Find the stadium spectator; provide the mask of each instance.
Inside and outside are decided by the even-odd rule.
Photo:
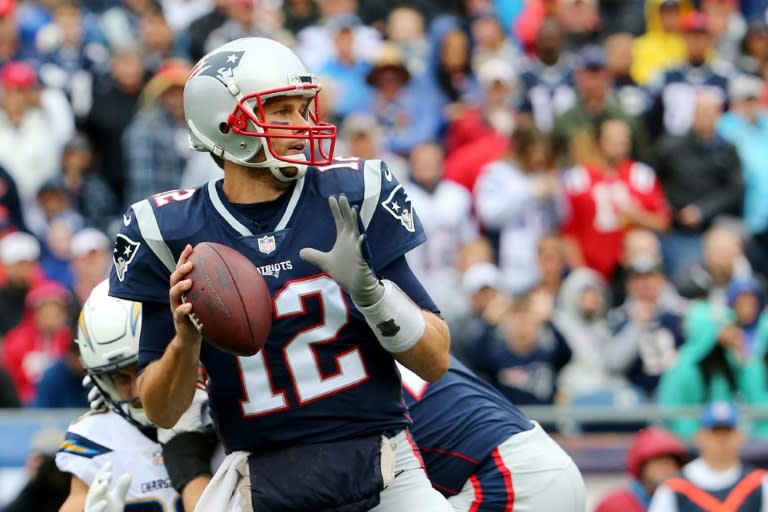
[[[477,140],[487,139],[489,148],[494,144],[500,148],[506,148],[508,141],[517,124],[514,101],[517,94],[518,80],[515,70],[508,61],[493,58],[484,62],[477,72],[478,80],[483,89],[481,104],[468,107],[450,122],[447,128],[444,144],[447,153],[450,154]],[[496,154],[499,150],[485,151],[484,154]]]
[[[555,233],[551,233],[542,237],[539,241],[536,248],[537,260],[537,272],[539,279],[536,284],[535,291],[545,293],[553,305],[568,271],[567,253],[566,245],[561,236]]]
[[[69,482],[68,475],[57,468],[55,462],[55,455],[64,438],[64,432],[57,428],[51,427],[42,429],[34,435],[31,442],[30,451],[26,461],[25,468],[27,475],[27,482],[14,499],[3,508],[3,512],[25,512],[33,510],[37,512],[58,512],[65,500],[69,491]]]
[[[644,126],[623,110],[617,97],[612,90],[612,77],[606,68],[605,53],[600,46],[588,46],[581,51],[576,59],[575,78],[578,100],[571,108],[556,117],[552,133],[554,150],[563,160],[567,160],[567,155],[572,138],[581,130],[596,131],[602,120],[612,118],[623,120],[630,129],[631,139],[630,151],[633,160],[648,161],[649,153],[647,134]]]
[[[762,63],[768,56],[768,23],[763,19],[757,18],[750,21],[745,34],[741,42],[739,55],[735,58],[734,63],[739,72],[753,75],[760,76]]]
[[[43,373],[37,387],[37,392],[32,406],[38,408],[76,408],[85,409],[89,408],[88,391],[82,384],[85,373],[80,358],[79,346],[72,342],[68,351],[60,357],[47,369]]]
[[[405,156],[414,146],[434,139],[437,135],[440,124],[441,115],[436,104],[425,91],[417,90],[411,79],[410,73],[404,64],[398,47],[391,43],[385,43],[382,47],[365,81],[375,89],[374,98],[366,110],[374,115],[381,126],[385,149]]]
[[[99,27],[106,40],[109,47],[113,50],[132,46],[140,40],[140,30],[141,18],[152,11],[159,9],[159,5],[151,0],[127,0],[116,5],[112,5],[99,16]]]
[[[37,75],[33,67],[25,62],[16,61],[5,64],[0,70],[0,85],[3,91],[0,101],[0,162],[13,178],[17,186],[25,213],[33,207],[35,194],[42,183],[56,174],[60,148],[56,146],[58,141],[51,139],[46,113],[39,104]],[[44,146],[46,151],[40,151]]]
[[[504,311],[496,326],[491,326],[479,338],[474,341],[470,349],[470,358],[478,372],[486,376],[495,387],[515,405],[554,404],[557,393],[566,391],[558,381],[558,376],[563,368],[572,360],[572,352],[558,328],[540,317],[530,296],[517,296]]]
[[[467,307],[458,317],[446,319],[452,334],[451,352],[472,367],[476,365],[475,357],[479,355],[473,352],[475,341],[497,325],[509,303],[508,297],[500,290],[501,274],[497,266],[489,261],[478,261],[471,264],[462,272],[460,286],[458,290],[466,298]],[[466,254],[469,248],[478,241],[463,247],[462,253]]]
[[[465,307],[464,297],[456,291],[461,284],[457,266],[461,246],[477,238],[477,226],[472,217],[472,197],[465,188],[453,182],[441,179],[443,171],[443,148],[435,143],[425,143],[412,148],[410,156],[410,181],[403,182],[409,197],[420,218],[427,238],[426,242],[408,253],[406,258],[409,264],[446,319],[457,316]]]
[[[649,508],[649,512],[707,511],[718,510],[759,511],[768,498],[768,481],[765,470],[754,468],[741,462],[740,455],[745,439],[738,413],[733,403],[726,401],[716,401],[709,404],[701,417],[695,440],[699,453],[698,457],[683,467],[680,475],[667,480],[656,490]]]
[[[552,164],[551,149],[547,137],[532,126],[519,126],[512,135],[511,149],[504,159],[489,164],[483,169],[475,187],[474,196],[475,210],[479,220],[484,227],[499,236],[499,265],[503,273],[503,286],[508,293],[519,294],[529,290],[539,279],[536,258],[537,243],[544,235],[557,228],[563,216],[562,192],[558,178],[551,169]]]
[[[489,60],[504,61],[512,66],[517,66],[521,56],[519,51],[513,41],[507,35],[493,8],[488,8],[480,11],[469,19],[469,31],[472,43],[471,66],[477,76],[483,64]]]
[[[67,0],[51,5],[51,21],[37,32],[35,43],[40,63],[40,80],[45,86],[61,90],[67,95],[75,113],[80,115],[89,103],[89,86],[92,79],[91,74],[108,60],[109,54],[102,37],[94,23],[90,23],[81,4],[75,0]]]
[[[735,61],[739,55],[740,44],[747,31],[747,24],[739,9],[739,0],[701,0],[702,12],[706,14],[711,24],[711,32],[715,42],[718,59],[731,63]]]
[[[654,140],[665,134],[682,136],[689,132],[696,123],[695,118],[698,113],[698,99],[701,93],[707,93],[721,108],[726,104],[729,68],[712,58],[714,41],[708,16],[700,12],[692,12],[683,17],[681,22],[686,50],[684,62],[668,69],[656,77],[649,86],[655,102],[649,115],[649,129]]]
[[[631,479],[627,487],[615,491],[603,498],[597,506],[594,512],[647,512],[652,496],[657,488],[662,482],[678,473],[688,458],[688,451],[685,445],[670,432],[660,427],[647,427],[634,435],[626,454],[626,466],[627,472]]]
[[[119,215],[119,203],[105,179],[94,167],[92,146],[87,137],[81,134],[77,134],[68,141],[63,150],[60,181],[73,204],[74,208],[83,219],[84,224],[104,230],[109,229],[111,223],[115,222]]]
[[[685,58],[686,53],[685,44],[680,31],[680,15],[682,11],[690,7],[690,0],[647,0],[645,4],[646,32],[634,40],[633,49],[632,76],[636,82],[642,86],[648,86],[657,75]]]
[[[585,265],[597,271],[605,278],[610,280],[620,262],[624,235],[627,230],[634,227],[645,228],[660,232],[667,228],[669,221],[669,209],[653,169],[644,164],[630,159],[631,143],[630,126],[621,118],[608,117],[595,123],[595,142],[597,153],[593,161],[572,167],[563,173],[563,183],[566,199],[566,217],[563,227],[563,233],[578,250]]]
[[[30,289],[42,279],[42,273],[39,266],[41,251],[39,242],[33,235],[22,232],[16,232],[4,236],[0,241],[0,259],[5,275],[5,280],[0,289],[0,338],[21,322],[25,311],[25,299]]]
[[[562,334],[573,355],[569,362],[558,375],[558,387],[566,402],[584,398],[610,395],[626,383],[620,375],[611,375],[602,356],[602,349],[611,342],[611,331],[606,317],[608,300],[606,281],[596,272],[587,268],[579,268],[572,271],[564,281],[557,300],[552,323]]]
[[[425,31],[425,20],[423,14],[417,9],[409,5],[401,5],[391,10],[387,18],[385,32],[389,40],[398,46],[402,54],[404,63],[412,76],[417,78],[422,76],[426,70],[429,55],[431,47]]]
[[[79,122],[84,133],[92,143],[94,156],[97,166],[108,183],[112,192],[117,198],[119,206],[123,204],[126,175],[125,164],[126,157],[123,152],[121,140],[124,131],[131,121],[136,111],[140,94],[144,84],[144,67],[139,47],[126,45],[113,51],[108,73],[100,74],[94,78],[91,109]]]
[[[381,35],[375,28],[363,24],[357,15],[358,0],[352,0],[344,2],[322,1],[317,4],[320,10],[320,19],[317,23],[307,26],[297,33],[294,47],[297,53],[310,71],[319,70],[334,54],[333,31],[333,24],[341,17],[355,16],[359,21],[353,29],[354,47],[357,58],[366,61],[374,61],[380,52],[381,40]]]
[[[69,251],[71,256],[71,267],[74,278],[72,288],[77,305],[82,305],[90,292],[97,284],[107,277],[112,263],[112,244],[104,233],[94,228],[86,228],[75,233],[71,239]]]
[[[317,24],[319,16],[317,3],[312,0],[289,0],[283,3],[284,17],[284,27],[292,34],[296,34],[308,26]],[[194,57],[196,60],[198,57]]]
[[[5,169],[0,166],[0,239],[5,234],[15,231],[22,230],[26,230],[23,211],[17,187],[13,178]]]
[[[731,109],[720,117],[717,124],[717,132],[726,140],[735,146],[741,162],[744,185],[744,194],[743,215],[745,224],[751,236],[747,249],[750,259],[756,267],[765,267],[768,263],[768,207],[764,199],[768,194],[768,147],[765,143],[768,132],[768,116],[759,103],[764,87],[763,81],[755,77],[742,75],[732,79],[729,88],[729,94]]]
[[[432,51],[426,72],[419,81],[421,87],[426,87],[436,100],[437,106],[442,112],[441,132],[453,120],[460,116],[466,109],[478,103],[480,96],[480,88],[471,66],[470,43],[469,37],[456,18],[445,16],[437,19],[430,26],[429,36],[432,47]]]
[[[161,67],[144,89],[143,94],[144,106],[133,119],[123,134],[123,153],[127,159],[126,192],[126,199],[130,203],[152,194],[178,188],[189,150],[185,135],[187,129],[184,121],[183,98],[183,87],[191,68],[185,61],[170,61]]]
[[[743,334],[743,344],[742,348],[743,356],[746,360],[763,356],[762,342],[758,337],[763,334],[758,329],[759,323],[768,321],[765,309],[766,303],[765,292],[758,279],[751,277],[734,278],[729,284],[726,291],[727,306],[733,310],[736,324],[741,330]]]
[[[72,331],[69,326],[70,312],[69,293],[63,286],[50,282],[34,287],[27,295],[25,304],[29,313],[20,323],[6,334],[0,352],[1,361],[12,377],[22,403],[30,404],[35,400],[37,386],[43,374],[56,359],[64,355],[69,348],[72,338]]]
[[[719,215],[740,213],[744,190],[740,163],[736,148],[717,134],[716,124],[721,112],[721,97],[708,91],[696,94],[693,122],[689,134],[663,137],[656,147],[655,170],[672,209],[673,220],[671,229],[662,238],[665,267],[670,276],[677,276],[681,270],[693,264],[701,250],[701,235]]]
[[[733,313],[727,307],[703,301],[699,301],[692,304],[684,319],[684,332],[686,339],[679,353],[678,360],[674,367],[662,375],[658,390],[658,403],[662,406],[703,405],[712,401],[722,400],[733,401],[740,391],[740,372],[744,362],[743,351],[743,332],[734,323]],[[698,423],[695,418],[681,416],[669,421],[669,428],[679,436],[689,438],[695,434]]]
[[[340,137],[337,142],[338,154],[349,155],[355,155],[364,160],[380,159],[386,162],[390,170],[401,183],[407,181],[409,173],[408,163],[406,159],[385,149],[383,143],[381,130],[374,116],[364,113],[352,113],[345,117],[340,128]]]
[[[221,26],[227,19],[226,9],[228,0],[214,0],[212,7],[209,11],[192,21],[187,28],[189,54],[192,61],[197,61],[205,55],[205,43],[211,32]]]
[[[742,242],[738,233],[729,227],[716,225],[707,231],[703,237],[703,247],[700,260],[684,269],[677,277],[674,282],[681,295],[689,299],[702,298],[707,299],[714,303],[722,305],[726,304],[726,288],[732,279],[748,277],[752,274],[752,269],[745,256]]]
[[[360,20],[353,16],[344,16],[335,18],[329,21],[329,27],[334,37],[334,53],[318,71],[323,76],[329,77],[334,84],[337,97],[334,114],[343,118],[351,112],[362,110],[370,101],[372,92],[365,79],[372,67],[370,62],[359,58],[355,53],[353,30]]]
[[[256,0],[226,0],[224,11],[226,18],[222,24],[211,31],[205,41],[203,49],[206,53],[229,41],[243,37],[255,36],[270,37],[278,40],[285,41],[289,38],[280,28],[280,13],[272,6]]]
[[[645,115],[650,107],[651,98],[646,89],[638,84],[632,76],[631,71],[633,60],[633,36],[628,33],[616,33],[605,39],[606,68],[612,77],[613,88],[622,110],[628,114],[636,117]]]
[[[653,399],[660,376],[676,363],[678,349],[684,342],[682,323],[684,311],[680,307],[674,308],[665,302],[664,294],[667,283],[661,264],[661,260],[645,255],[636,255],[626,266],[627,296],[623,305],[609,313],[609,320],[613,336],[610,342],[603,347],[602,355],[609,371],[625,376],[628,382],[642,392],[646,398]]]
[[[563,53],[564,35],[561,26],[553,19],[546,19],[538,30],[534,52],[521,66],[520,79],[522,86],[520,112],[528,116],[540,130],[549,133],[553,128],[555,117],[568,110],[576,100],[571,58]]]
[[[80,228],[79,224],[75,224],[69,219],[63,216],[52,219],[48,224],[43,238],[42,253],[40,264],[44,275],[47,279],[57,282],[68,288],[72,287],[73,277],[70,265],[70,242],[74,231]]]
[[[598,13],[598,0],[568,0],[560,3],[560,7],[557,12],[557,19],[564,28],[566,48],[570,51],[577,52],[587,45],[599,44],[601,39],[602,23]]]
[[[157,73],[166,61],[172,59],[188,59],[188,54],[186,36],[183,32],[174,34],[161,10],[153,7],[143,14],[140,20],[138,41],[141,46],[144,66],[150,73]]]
[[[22,407],[12,379],[10,375],[2,364],[0,364],[0,408],[17,408]]]
[[[623,240],[623,245],[620,262],[614,273],[611,285],[611,297],[613,306],[617,307],[623,304],[626,298],[626,280],[631,264],[637,257],[648,260],[655,261],[662,261],[660,242],[657,235],[653,231],[646,229],[637,228],[626,231]],[[673,286],[670,282],[666,288],[673,290],[672,295],[677,296]],[[671,294],[665,293],[665,297]],[[663,268],[663,261],[660,266]]]

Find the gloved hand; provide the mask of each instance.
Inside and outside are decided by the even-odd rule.
[[[98,472],[88,491],[84,507],[84,512],[123,512],[125,505],[126,497],[132,478],[130,474],[126,473],[120,476],[113,491],[109,493],[109,488],[112,476],[112,466],[111,462],[107,462]]]
[[[82,386],[88,389],[87,399],[88,399],[90,406],[91,410],[97,410],[102,408],[106,406],[106,403],[100,391],[93,382],[93,381],[90,375],[86,375],[83,379]]]
[[[360,233],[357,211],[351,207],[346,197],[342,194],[338,200],[334,196],[329,197],[329,205],[335,222],[337,233],[335,244],[329,252],[323,252],[313,248],[302,248],[299,254],[302,259],[317,266],[330,275],[351,297],[356,306],[370,306],[378,302],[384,295],[384,287],[376,277],[363,256],[361,248],[365,235]]]

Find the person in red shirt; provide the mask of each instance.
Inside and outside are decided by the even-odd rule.
[[[659,427],[648,427],[638,432],[633,438],[627,454],[627,470],[631,479],[629,486],[615,491],[602,499],[594,512],[646,512],[655,489],[665,480],[679,472],[683,465],[688,460],[688,451],[681,441],[668,431]]]
[[[68,290],[60,284],[52,282],[45,282],[31,289],[27,294],[26,303],[28,313],[18,325],[7,333],[3,341],[0,362],[7,370],[11,377],[23,404],[30,404],[35,398],[37,383],[46,369],[69,350],[73,337],[69,323],[69,302],[70,296]]]
[[[658,180],[653,169],[642,163],[630,160],[628,156],[631,150],[631,128],[622,120],[608,117],[599,123],[596,130],[594,158],[566,170],[563,175],[563,179],[567,208],[563,232],[579,256],[574,259],[599,272],[607,279],[611,278],[621,258],[623,238],[629,228],[642,227],[661,232],[666,230],[670,221],[669,209]],[[581,149],[584,154],[590,153]]]

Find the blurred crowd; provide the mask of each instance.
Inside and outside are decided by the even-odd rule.
[[[765,279],[768,275],[768,47],[767,0],[413,0],[0,0],[0,406],[87,407],[80,363],[72,340],[80,304],[111,267],[112,240],[126,208],[134,201],[165,190],[195,187],[222,174],[210,157],[189,149],[181,90],[193,64],[209,50],[229,40],[249,35],[275,38],[293,47],[322,82],[321,113],[340,127],[336,154],[383,159],[405,186],[429,237],[408,259],[451,326],[454,352],[517,404],[631,405],[635,404],[698,405],[715,400],[768,404],[768,318],[765,313]],[[694,435],[698,421],[681,419],[668,426],[683,438]],[[751,425],[751,436],[768,435],[768,422]]]

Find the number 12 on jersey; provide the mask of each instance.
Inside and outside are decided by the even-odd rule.
[[[316,348],[320,344],[331,343],[349,320],[349,310],[344,299],[342,290],[338,284],[325,274],[287,283],[273,298],[275,320],[307,314],[304,303],[305,298],[316,295],[321,303],[320,311],[322,315],[318,323],[298,332],[282,347],[283,355],[300,406],[333,394],[365,381],[368,377],[360,352],[356,347],[334,357],[338,371],[331,375],[324,375],[318,363]],[[275,389],[264,350],[254,356],[237,358],[245,395],[240,405],[244,417],[259,416],[278,412],[290,408],[285,390]]]

